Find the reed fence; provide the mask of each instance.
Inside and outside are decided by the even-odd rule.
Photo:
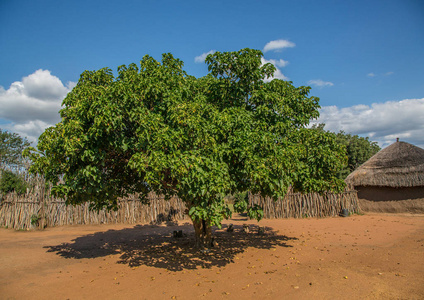
[[[279,218],[294,218],[317,217],[325,217],[338,216],[344,208],[349,213],[360,213],[360,209],[356,190],[347,190],[340,194],[328,193],[321,195],[317,193],[311,193],[307,194],[295,193],[290,192],[282,199],[275,201],[268,197],[265,198],[258,194],[254,195],[249,192],[249,201],[250,205],[258,204],[263,207],[264,214],[264,218],[270,219]]]
[[[42,177],[32,179],[32,188],[28,190],[26,194],[22,195],[11,193],[2,196],[0,200],[0,227],[13,228],[19,230],[24,230],[65,225],[84,224],[115,224],[119,223],[130,224],[140,223],[145,224],[156,224],[166,221],[173,221],[187,219],[186,208],[182,200],[175,196],[166,202],[163,196],[152,193],[148,195],[149,204],[144,204],[134,195],[118,200],[118,210],[114,211],[100,210],[102,211],[91,210],[89,203],[74,206],[66,204],[65,200],[52,197]],[[350,189],[340,194],[326,193],[322,195],[315,193],[305,194],[289,192],[283,199],[277,201],[249,193],[249,205],[257,204],[263,207],[264,218],[288,218],[321,217],[335,216],[339,215],[342,209],[347,209],[349,213],[359,213],[360,211],[356,190]]]
[[[35,183],[33,188],[24,195],[19,195],[15,193],[11,193],[4,195],[0,203],[0,226],[20,230],[25,230],[63,225],[86,224],[115,224],[119,223],[130,224],[138,223],[147,224],[156,224],[167,221],[173,221],[182,220],[186,218],[184,203],[178,198],[174,197],[166,201],[163,196],[152,193],[148,195],[149,204],[143,204],[134,194],[127,198],[120,199],[118,202],[118,210],[114,211],[100,210],[102,211],[91,210],[89,203],[74,206],[66,204],[65,200],[54,198],[50,196],[50,190],[45,188],[45,184],[41,181]]]

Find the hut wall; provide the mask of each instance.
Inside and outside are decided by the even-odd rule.
[[[400,213],[424,213],[424,187],[395,188],[389,187],[371,187],[358,186],[354,187],[358,190],[358,198],[360,207],[362,211],[367,212]]]
[[[424,199],[424,187],[410,187],[400,188],[384,187],[362,186],[356,186],[355,188],[358,192],[358,199],[362,199],[370,201],[393,201],[413,199]]]
[[[359,199],[359,204],[362,212],[368,212],[391,213],[416,213],[420,214],[424,213],[424,199],[410,199],[406,200],[386,201],[374,201],[362,199]]]

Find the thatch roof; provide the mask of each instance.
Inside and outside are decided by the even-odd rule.
[[[367,186],[404,187],[415,187],[424,186],[424,149],[415,146],[405,142],[395,142],[395,143],[383,149],[373,156],[356,170],[349,175],[345,180],[348,185],[359,186]]]

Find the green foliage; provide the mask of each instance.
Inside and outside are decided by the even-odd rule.
[[[0,168],[3,169],[7,168],[10,169],[16,169],[25,165],[25,162],[22,156],[22,151],[29,147],[30,143],[26,139],[21,137],[15,133],[11,133],[0,128]]]
[[[207,202],[203,202],[202,205],[192,206],[189,211],[189,215],[192,219],[197,221],[206,220],[209,226],[215,225],[219,228],[221,228],[221,223],[224,218],[229,218],[232,213],[229,206],[222,201]]]
[[[237,212],[242,213],[247,211],[248,207],[248,193],[246,190],[245,192],[241,192],[234,195],[234,210]]]
[[[8,170],[2,170],[0,176],[0,191],[5,194],[14,191],[19,194],[23,194],[25,193],[27,188],[27,184],[23,178],[16,174]]]
[[[343,130],[338,133],[334,133],[335,138],[337,143],[345,147],[347,156],[348,158],[346,166],[339,172],[339,177],[343,179],[347,177],[348,175],[365,162],[380,150],[380,148],[377,143],[370,141],[368,137],[360,137],[357,135],[346,134]],[[325,124],[321,124],[315,125],[314,123],[313,129],[323,132],[324,130]]]
[[[348,172],[344,178],[365,162],[380,150],[380,148],[377,143],[370,141],[368,137],[360,137],[357,135],[346,134],[345,132],[341,131],[337,134],[337,138],[338,143],[345,145],[348,157]]]
[[[38,225],[38,223],[41,218],[39,215],[35,214],[33,214],[30,219],[31,225]]]
[[[224,195],[242,193],[249,190],[275,199],[284,196],[290,185],[297,191],[308,192],[340,191],[345,183],[336,176],[345,163],[345,153],[332,134],[306,128],[310,119],[318,117],[318,97],[308,97],[310,87],[294,87],[291,82],[274,79],[270,82],[264,82],[276,69],[270,64],[261,65],[262,51],[247,49],[234,52],[210,54],[206,59],[210,74],[198,79],[188,75],[182,69],[183,63],[169,54],[164,54],[161,63],[146,55],[140,62],[140,67],[134,64],[119,67],[116,79],[110,69],[84,72],[76,86],[63,101],[62,121],[44,132],[39,139],[38,150],[31,149],[26,153],[34,161],[30,171],[43,173],[48,181],[53,182],[55,194],[67,196],[67,201],[74,204],[89,201],[97,208],[115,208],[117,197],[137,192],[144,198],[150,190],[169,197],[177,194],[187,205],[192,219],[205,221],[209,225],[220,226],[222,219],[230,217],[231,211],[224,200]],[[259,219],[263,216],[260,206],[249,207],[245,197],[234,205],[237,211],[244,210],[251,217]]]
[[[264,213],[263,212],[262,206],[261,208],[260,206],[256,204],[253,206],[248,208],[247,210],[247,214],[250,219],[255,219],[258,221],[260,221],[263,217]]]

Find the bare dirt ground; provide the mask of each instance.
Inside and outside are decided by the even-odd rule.
[[[154,226],[148,225],[104,225],[59,227],[29,232],[0,229],[0,299],[424,299],[424,215],[410,215],[369,214],[344,218],[264,220],[258,223],[239,216],[226,222],[222,229],[215,232],[219,245],[207,254],[192,250],[193,230],[190,224]],[[184,230],[184,238],[173,238],[173,230]],[[257,234],[257,225],[266,226],[266,233],[262,236]],[[235,230],[231,233],[225,230],[229,223],[233,223]],[[243,232],[243,224],[250,224],[250,233]]]

